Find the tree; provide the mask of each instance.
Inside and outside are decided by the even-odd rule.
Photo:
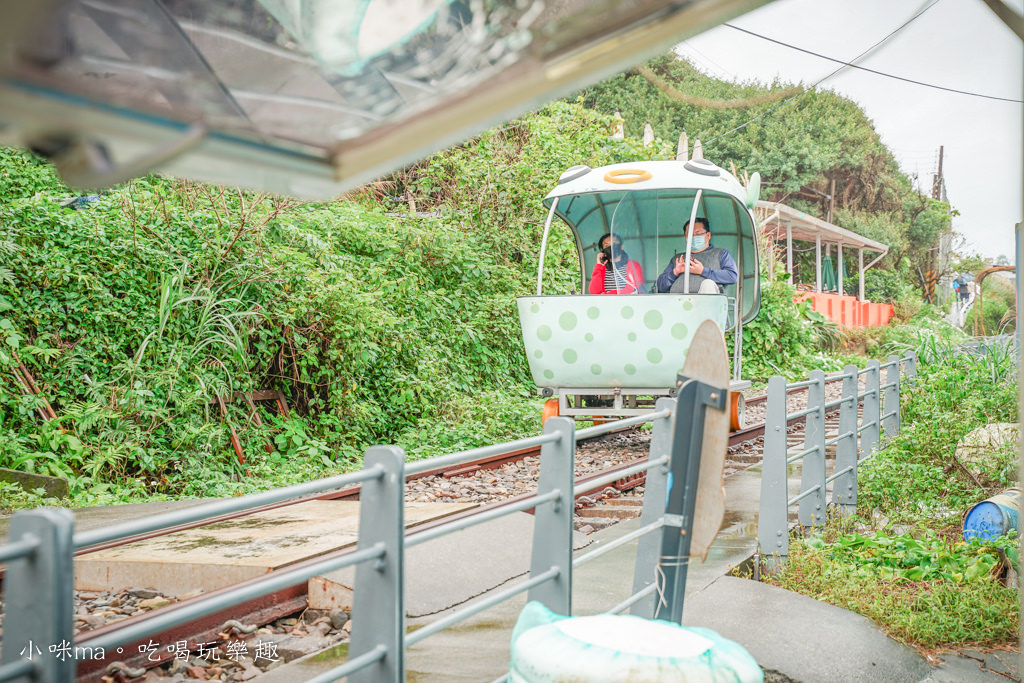
[[[890,246],[890,254],[883,264],[895,269],[906,259],[911,273],[931,270],[939,237],[950,229],[953,212],[949,205],[921,195],[882,142],[871,121],[856,103],[832,91],[799,88],[777,81],[770,84],[724,82],[701,73],[690,63],[671,54],[652,59],[644,68],[625,72],[582,91],[583,104],[608,115],[619,110],[625,118],[627,136],[639,137],[643,123],[649,120],[660,138],[674,140],[685,130],[690,140],[701,139],[707,157],[719,165],[762,174],[762,198],[785,203],[824,219],[832,210],[832,222]],[[713,103],[741,100],[752,105],[744,108],[720,108]],[[711,100],[713,104],[698,104],[698,99]],[[677,90],[688,97],[673,96]]]

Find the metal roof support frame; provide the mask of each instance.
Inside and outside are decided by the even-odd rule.
[[[815,290],[816,293],[821,293],[822,289],[822,275],[821,252],[821,239],[820,235],[816,235],[815,242],[815,253],[816,269]]]
[[[790,273],[792,281],[793,263],[793,255],[792,232],[791,228],[787,225],[786,234],[786,246],[787,250],[786,265],[787,272]]]
[[[863,249],[858,249],[858,300],[861,302],[865,301],[864,288],[864,273],[865,269],[864,266]]]
[[[837,261],[837,292],[840,296],[845,294],[843,278],[844,274],[843,255],[843,246],[840,242],[838,246]]]

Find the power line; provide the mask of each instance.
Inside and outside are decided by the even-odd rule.
[[[953,93],[993,100],[1017,103],[1022,103],[1024,100],[990,95],[951,88],[915,80],[861,66],[825,55],[775,39],[757,33],[731,24],[722,24],[733,29],[770,42],[823,59],[856,69],[889,78],[917,85]]]
[[[708,56],[686,41],[683,41],[683,45],[688,49],[698,54],[707,63],[711,65],[712,70],[717,69],[735,79],[739,78],[734,73],[723,67]]]
[[[854,58],[848,62],[843,63],[840,67],[795,95],[782,101],[774,107],[728,131],[708,140],[706,144],[737,131],[766,116],[792,100],[806,93],[821,83],[835,75],[848,66],[852,65],[879,47],[935,5],[940,0],[933,0],[898,27]]]

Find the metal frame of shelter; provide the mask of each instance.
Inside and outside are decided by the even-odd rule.
[[[786,271],[793,275],[793,240],[815,243],[815,292],[822,292],[822,261],[821,246],[837,245],[837,292],[843,295],[843,248],[857,250],[859,282],[858,300],[865,301],[863,273],[882,259],[889,252],[889,246],[845,229],[778,202],[758,201],[755,208],[768,215],[759,224],[764,234],[777,241],[786,240]],[[864,251],[876,252],[877,256],[864,266]]]

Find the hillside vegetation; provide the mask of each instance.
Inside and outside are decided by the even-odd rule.
[[[75,505],[157,496],[222,495],[334,473],[357,465],[363,449],[374,443],[398,443],[415,458],[536,432],[540,410],[520,342],[514,297],[533,291],[545,213],[540,200],[568,166],[672,157],[674,144],[611,139],[612,117],[575,101],[556,104],[468,141],[334,202],[306,203],[152,175],[112,190],[77,211],[57,203],[76,194],[62,185],[50,166],[23,152],[0,151],[0,466],[69,477]],[[778,279],[766,285],[762,317],[745,331],[750,375],[764,377],[781,367],[793,373],[822,362],[813,335],[828,329],[809,309],[791,304],[792,286]],[[777,183],[812,182],[782,162],[788,148],[752,153],[770,137],[760,133],[745,144],[736,138],[707,156],[728,167],[730,160]],[[825,138],[821,128],[798,133],[810,159],[874,135],[858,110],[847,102]],[[566,229],[554,229],[546,260],[545,289],[555,294],[579,291],[579,263]],[[292,411],[287,417],[261,406],[258,425],[236,392],[282,390]],[[23,366],[35,380],[40,395],[27,393],[14,374]],[[244,467],[231,449],[232,428],[244,452]],[[611,83],[587,93],[583,102],[597,102]],[[891,167],[893,188],[910,188]],[[807,163],[806,174],[832,167]],[[57,419],[42,419],[48,401]]]
[[[692,145],[697,138],[704,142],[704,155],[727,169],[731,164],[740,171],[759,172],[764,180],[762,199],[783,202],[824,219],[829,205],[828,195],[834,195],[834,223],[891,246],[884,265],[907,272],[919,266],[926,271],[939,236],[950,229],[951,215],[949,205],[922,196],[900,170],[891,152],[882,144],[870,120],[855,103],[829,90],[813,90],[794,96],[803,89],[783,82],[765,86],[752,83],[736,84],[714,79],[699,72],[688,62],[667,54],[645,65],[655,78],[681,92],[715,102],[754,102],[752,106],[732,108],[693,105],[668,96],[638,70],[630,70],[602,82],[580,93],[585,105],[610,115],[618,110],[624,119],[627,136],[640,137],[648,120],[656,133],[674,148],[679,135],[685,131]],[[846,282],[855,287],[856,277],[849,277]]]

